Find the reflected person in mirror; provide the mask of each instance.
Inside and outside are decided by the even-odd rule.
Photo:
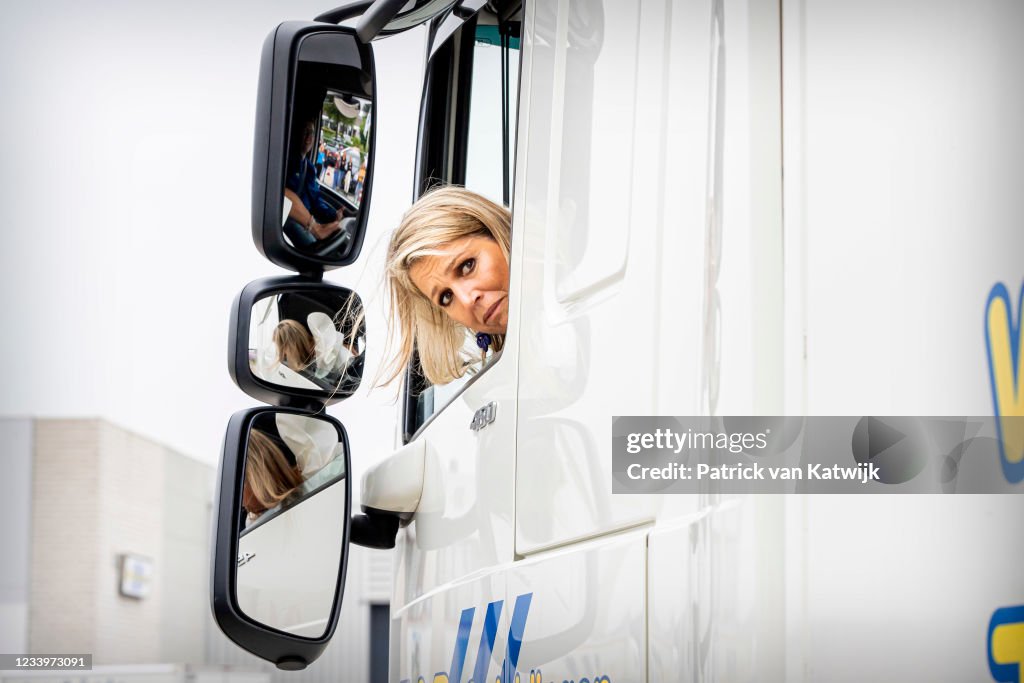
[[[299,373],[309,370],[316,378],[340,380],[350,362],[358,353],[354,346],[345,343],[344,335],[338,331],[330,317],[321,312],[312,312],[307,317],[307,322],[305,326],[296,320],[286,319],[279,322],[271,336],[277,350],[277,362],[285,365],[292,370]]]
[[[357,206],[362,204],[362,196],[366,173],[366,162],[363,161],[357,174],[355,194],[355,201]]]
[[[315,132],[314,117],[305,117],[296,125],[290,150],[284,195],[292,203],[283,230],[296,248],[308,247],[340,230],[340,221],[344,216],[342,208],[336,209],[321,196],[316,166],[309,160],[309,153],[313,148]]]
[[[444,384],[463,376],[490,351],[497,352],[502,348],[508,320],[509,266],[511,219],[508,209],[462,187],[444,186],[428,191],[406,213],[391,239],[387,255],[385,276],[390,300],[390,324],[398,329],[397,349],[390,363],[382,369],[385,385],[404,373],[416,349],[424,375],[432,384]]]
[[[242,493],[242,506],[248,514],[248,521],[251,521],[267,510],[276,506],[303,483],[302,473],[293,459],[289,459],[282,448],[269,436],[260,429],[250,429]]]
[[[305,481],[343,452],[336,438],[324,442],[322,433],[318,436],[313,426],[317,421],[301,415],[276,414],[272,423],[265,422],[260,429],[254,426],[249,433],[246,462],[243,480],[242,505],[249,523],[265,512],[278,506],[293,494],[300,491]]]

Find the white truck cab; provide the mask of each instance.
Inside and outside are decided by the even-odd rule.
[[[360,502],[367,513],[398,518],[392,610],[390,680],[511,683],[742,680],[1019,680],[1024,666],[1024,578],[1018,566],[1024,522],[1024,453],[1021,316],[1024,197],[1014,181],[1024,176],[1024,102],[1013,67],[1024,62],[1024,11],[1016,4],[757,2],[733,0],[524,0],[520,2],[418,3],[429,26],[414,195],[438,182],[464,185],[511,207],[509,324],[504,349],[461,383],[432,387],[412,368],[405,379],[395,453],[362,475]],[[980,416],[999,425],[1002,495],[894,494],[738,494],[710,488],[695,494],[613,493],[614,416],[735,416]],[[960,450],[958,467],[983,467]]]

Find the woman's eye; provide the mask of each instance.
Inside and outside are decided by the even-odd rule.
[[[464,276],[468,275],[473,269],[475,265],[475,258],[469,258],[461,264],[460,269],[461,274]]]
[[[438,301],[440,306],[445,307],[451,303],[452,297],[452,292],[449,290],[445,290],[440,296]]]

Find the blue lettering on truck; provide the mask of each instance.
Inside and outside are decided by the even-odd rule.
[[[533,595],[526,592],[515,599],[506,646],[506,652],[499,676],[495,678],[494,683],[523,683],[517,669],[528,615]],[[468,683],[485,683],[504,601],[498,600],[487,605],[472,676]],[[469,637],[476,611],[475,606],[462,610],[449,671],[435,673],[430,683],[461,683],[469,641]],[[608,676],[600,675],[593,678],[581,677],[578,683],[612,683]],[[530,671],[528,683],[544,683],[539,669]],[[416,683],[427,683],[422,675],[417,677]],[[410,679],[402,679],[401,683],[410,683]],[[565,683],[575,683],[567,679]]]

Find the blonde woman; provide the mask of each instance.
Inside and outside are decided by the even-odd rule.
[[[315,355],[315,346],[313,337],[301,323],[290,319],[286,319],[279,322],[272,333],[272,339],[277,351],[276,362],[283,364],[292,370],[298,372],[302,371],[314,361]]]
[[[507,209],[471,191],[455,186],[444,186],[426,193],[408,210],[393,235],[388,249],[385,275],[389,296],[392,328],[397,327],[397,350],[383,372],[385,385],[402,374],[416,349],[424,375],[432,384],[444,384],[463,376],[472,364],[489,350],[498,351],[502,348],[508,320],[509,260],[511,234],[510,215]],[[465,351],[468,337],[473,337],[481,355]]]
[[[262,429],[254,427],[250,430],[243,481],[242,506],[248,514],[249,521],[280,504],[293,493],[302,491],[302,485],[312,475],[345,452],[336,432],[329,423],[299,415],[281,413],[274,416],[274,428],[279,436],[279,441]]]
[[[283,450],[266,434],[258,429],[250,429],[242,495],[242,505],[248,514],[250,521],[267,510],[276,506],[303,482],[303,476],[298,466],[289,461]]]
[[[302,372],[313,366],[310,372],[318,379],[337,377],[343,374],[353,357],[357,355],[354,342],[352,347],[346,345],[344,336],[338,331],[330,317],[321,312],[312,312],[307,317],[307,327],[292,319],[282,320],[274,329],[272,340],[277,350],[276,363],[282,363],[295,372]]]

